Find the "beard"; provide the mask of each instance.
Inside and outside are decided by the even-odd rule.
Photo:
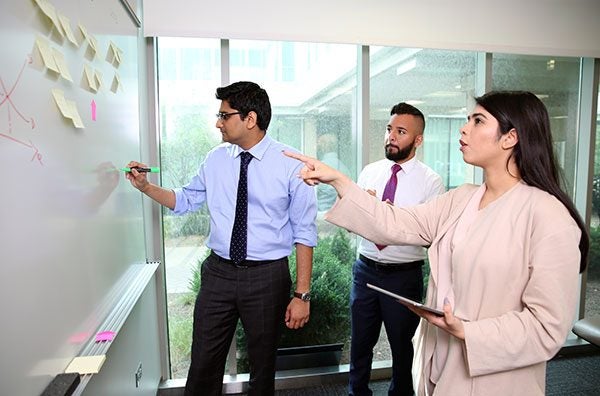
[[[410,144],[403,148],[399,148],[395,146],[398,150],[397,152],[390,151],[391,144],[385,145],[385,155],[387,159],[395,162],[399,161],[404,160],[410,155],[415,145],[414,139]]]

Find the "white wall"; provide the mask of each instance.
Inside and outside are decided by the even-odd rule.
[[[309,0],[290,2],[283,0],[231,0],[227,2],[190,0],[144,0],[145,36],[171,36],[324,42],[467,50],[536,55],[579,56],[600,58],[600,0],[402,0]]]
[[[159,341],[158,312],[156,308],[157,294],[157,288],[156,275],[154,275],[146,287],[108,351],[106,360],[100,372],[93,376],[83,392],[84,396],[105,396],[109,395],[128,396],[153,396],[157,394],[157,390],[161,375]],[[137,387],[135,380],[135,374],[140,363],[142,364],[142,375]]]

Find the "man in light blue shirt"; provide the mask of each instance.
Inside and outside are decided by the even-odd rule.
[[[317,241],[315,191],[297,177],[303,163],[283,155],[281,151],[291,149],[265,135],[271,118],[271,107],[266,91],[253,82],[239,82],[217,89],[217,99],[221,100],[216,126],[221,131],[224,143],[209,151],[197,174],[187,185],[178,189],[168,190],[148,182],[144,173],[133,169],[127,176],[133,186],[177,214],[185,214],[207,204],[210,214],[210,233],[207,243],[212,252],[202,265],[202,281],[194,312],[194,327],[191,362],[186,385],[186,395],[221,395],[226,356],[239,318],[242,322],[248,342],[250,368],[249,395],[273,395],[276,352],[283,320],[288,328],[299,329],[308,322],[313,249]],[[290,299],[291,282],[287,259],[295,244],[297,259],[297,276],[294,297]],[[146,165],[133,161],[127,165],[131,168]]]

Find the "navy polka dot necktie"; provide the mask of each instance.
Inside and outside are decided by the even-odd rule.
[[[235,264],[239,264],[247,257],[247,219],[248,201],[247,178],[247,173],[248,165],[253,157],[249,152],[242,152],[240,155],[240,172],[238,186],[237,198],[235,216],[230,245],[230,258]]]

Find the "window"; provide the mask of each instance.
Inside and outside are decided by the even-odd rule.
[[[592,209],[590,225],[590,257],[589,266],[587,272],[586,294],[585,303],[585,312],[584,317],[588,317],[600,314],[600,141],[600,106],[596,122],[596,138],[592,200]]]
[[[220,64],[214,61],[220,58],[219,40],[202,39],[162,38],[158,40],[160,128],[161,138],[161,183],[165,188],[179,187],[187,183],[196,172],[205,154],[221,140],[219,132],[214,126],[219,104],[215,98],[215,90],[220,84]],[[194,297],[191,285],[196,278],[199,261],[206,256],[205,238],[208,233],[208,213],[204,210],[185,216],[173,216],[168,209],[163,209],[164,244],[168,308],[169,340],[172,378],[186,378],[189,363]]]
[[[426,120],[423,145],[417,149],[417,158],[429,166],[441,176],[447,189],[469,182],[473,182],[472,166],[465,164],[459,149],[459,128],[466,122],[466,115],[471,105],[476,83],[476,53],[390,47],[371,47],[370,66],[370,106],[368,163],[384,158],[384,138],[392,106],[400,102],[406,102],[413,105],[424,113]],[[385,329],[382,325],[381,335],[375,349],[374,360],[391,360]],[[428,271],[424,270],[425,283],[428,278]]]
[[[473,167],[464,163],[459,148],[459,130],[474,105],[474,96],[482,90],[477,81],[483,81],[477,53],[472,52],[390,47],[369,47],[370,103],[360,103],[358,97],[358,46],[350,45],[245,40],[230,40],[229,45],[229,82],[248,80],[257,82],[268,91],[273,109],[273,117],[267,132],[271,137],[335,167],[355,179],[361,169],[362,154],[356,149],[367,133],[367,163],[384,158],[383,138],[392,105],[402,101],[412,104],[425,113],[426,125],[423,146],[417,150],[417,157],[441,175],[448,189],[467,182],[477,182]],[[222,140],[213,118],[219,104],[215,97],[215,89],[221,85],[221,42],[216,39],[161,38],[158,42],[159,88],[162,185],[166,188],[183,186],[195,173],[205,154]],[[580,69],[580,59],[536,56],[492,54],[492,89],[530,90],[540,97],[549,110],[559,163],[565,177],[567,191],[573,195],[575,181]],[[204,210],[183,217],[173,216],[165,209],[163,216],[168,305],[169,337],[173,378],[184,378],[188,370],[194,300],[199,280],[198,266],[207,253],[204,240],[208,233],[208,213]],[[315,251],[312,294],[330,291],[331,301],[319,305],[317,298],[313,301],[310,325],[316,330],[304,331],[304,338],[284,334],[283,345],[309,345],[318,342],[345,344],[348,340],[350,311],[348,306],[352,264],[355,257],[354,239],[323,220],[322,215],[335,201],[336,193],[322,184],[317,188],[319,245]],[[588,275],[586,313],[598,312],[600,296],[600,257],[594,253],[600,233],[600,163],[596,154],[592,223],[592,260]],[[375,349],[374,360],[390,360],[385,336]],[[362,131],[357,121],[362,107],[367,105],[369,114],[368,131]],[[342,353],[341,363],[348,363],[348,349]],[[239,372],[246,370],[241,359],[237,363]],[[335,291],[328,290],[329,284],[337,284]],[[289,267],[293,272],[295,268],[293,256]],[[596,130],[600,134],[600,113]],[[335,328],[327,327],[332,323],[340,324]],[[244,356],[242,346],[237,356]]]
[[[537,56],[494,54],[492,63],[493,89],[512,90],[529,90],[538,96],[546,106],[549,113],[553,138],[555,145],[555,153],[566,183],[565,190],[573,198],[576,163],[577,159],[577,131],[579,98],[580,58],[568,58]]]
[[[268,91],[273,108],[273,116],[268,132],[272,138],[315,156],[320,136],[333,134],[337,139],[330,142],[331,150],[349,165],[344,170],[350,174],[354,173],[356,154],[356,126],[352,123],[356,86],[356,46],[342,45],[231,40],[230,45],[231,60],[230,69],[231,81],[254,80]],[[219,59],[219,40],[160,38],[158,48],[159,66],[159,92],[161,135],[162,183],[164,187],[177,187],[186,183],[196,171],[206,152],[220,142],[220,136],[214,125],[214,114],[219,104],[214,98],[215,89],[220,85],[220,65],[213,60]],[[206,210],[180,217],[171,215],[167,209],[163,213],[168,304],[169,335],[173,379],[186,377],[191,339],[192,315],[195,295],[190,292],[190,284],[197,286],[198,264],[206,255],[204,240],[208,232],[208,215]],[[347,317],[349,310],[339,310],[339,302],[348,299],[341,296],[334,303],[334,309]],[[351,257],[344,260],[348,269],[354,256],[352,246],[346,246]],[[330,271],[349,282],[350,274]],[[318,320],[313,316],[311,320],[318,329]],[[315,274],[320,270],[315,263]],[[324,64],[332,67],[317,67]],[[193,70],[204,70],[200,74]]]
[[[542,100],[548,110],[557,163],[562,174],[563,188],[574,200],[577,163],[578,132],[580,98],[581,58],[494,54],[492,67],[493,73],[493,88],[509,90],[527,90],[532,92]],[[598,270],[598,256],[594,253],[598,248],[598,212],[593,209],[590,231],[591,236],[590,265],[588,272],[587,297],[585,301],[586,313],[598,312],[599,306],[597,297],[600,277]],[[578,191],[587,191],[586,186],[579,186]],[[595,170],[599,169],[596,161]],[[569,338],[575,338],[572,334]]]
[[[231,53],[261,53],[265,55],[264,65],[256,67],[251,63],[246,67],[231,66],[230,81],[251,80],[257,82],[268,91],[273,109],[273,117],[267,132],[272,138],[289,145],[311,156],[317,156],[354,177],[356,167],[357,127],[355,122],[357,46],[347,45],[241,40],[230,40]],[[349,339],[349,295],[354,248],[347,233],[336,233],[337,229],[324,221],[318,216],[319,242],[315,249],[311,290],[313,297],[310,322],[300,331],[284,329],[281,347],[291,347],[338,343],[342,345]],[[321,185],[316,189],[321,214],[333,204],[337,195],[332,187]],[[290,259],[290,269],[295,280],[295,257]],[[244,356],[244,343],[238,342],[238,355]],[[238,367],[246,366],[238,361]]]
[[[417,157],[428,165],[442,177],[447,189],[469,182],[473,182],[472,167],[463,162],[458,142],[460,138],[459,128],[465,123],[467,114],[471,109],[476,85],[476,53],[472,52],[449,51],[386,47],[372,47],[370,66],[371,72],[370,103],[369,162],[384,158],[383,139],[392,106],[400,102],[408,102],[423,112],[426,118],[426,126],[423,146],[417,150]]]

